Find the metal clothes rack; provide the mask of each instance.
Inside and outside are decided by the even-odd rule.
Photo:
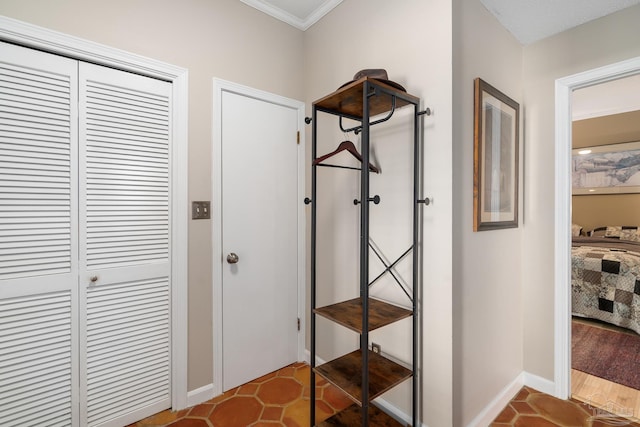
[[[369,77],[364,77],[340,88],[335,92],[313,103],[312,116],[305,121],[312,124],[312,171],[311,198],[305,198],[305,204],[311,204],[311,317],[310,321],[311,339],[310,425],[315,426],[315,394],[316,374],[321,376],[347,393],[356,404],[317,425],[324,426],[402,426],[397,421],[370,402],[378,396],[406,380],[412,379],[412,426],[418,427],[419,388],[418,369],[419,354],[418,331],[418,248],[419,212],[421,204],[428,204],[429,200],[419,198],[420,147],[418,129],[419,117],[424,114],[430,115],[430,110],[418,111],[420,99],[383,82]],[[317,163],[317,116],[319,112],[338,116],[340,129],[345,132],[361,133],[362,146],[361,151],[361,186],[360,199],[353,202],[360,205],[360,297],[323,307],[316,307],[316,272],[317,166],[342,167],[333,165]],[[398,261],[412,253],[413,267],[411,294],[395,279],[411,302],[412,309],[408,310],[376,299],[369,299],[369,288],[379,277],[369,282],[369,247],[382,260],[380,254],[370,245],[369,226],[370,201],[377,205],[381,199],[377,196],[371,197],[369,188],[370,128],[391,118],[396,110],[406,106],[413,106],[413,238],[411,247],[395,261],[388,265],[383,261],[386,270],[381,274],[389,272]],[[408,317],[412,317],[412,362],[410,370],[369,350],[369,331]],[[360,334],[360,345],[358,350],[316,367],[316,315],[327,318]],[[343,127],[343,117],[360,122],[358,126],[347,129]],[[371,117],[387,114],[381,119],[370,122]]]

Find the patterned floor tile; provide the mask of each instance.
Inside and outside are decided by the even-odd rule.
[[[512,400],[495,419],[490,427],[593,427],[616,426],[640,427],[631,421],[611,414],[582,402],[575,400],[561,400],[528,387],[524,387]]]
[[[309,401],[310,367],[303,363],[295,363],[277,371],[266,375],[229,391],[220,396],[186,410],[175,412],[167,410],[146,419],[130,425],[130,427],[307,427],[309,423]],[[322,421],[348,406],[352,403],[341,391],[327,382],[318,378],[316,390],[317,397],[316,408],[316,421]]]

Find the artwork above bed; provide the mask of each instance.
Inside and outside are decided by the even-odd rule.
[[[572,247],[572,311],[574,315],[596,319],[630,329],[640,334],[640,235],[636,226],[609,226],[601,227],[584,234],[591,234],[586,236],[574,236]]]
[[[640,193],[640,142],[623,143],[581,148],[572,150],[572,190],[574,195],[611,194]]]

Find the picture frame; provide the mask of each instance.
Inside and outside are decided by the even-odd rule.
[[[485,231],[518,227],[519,154],[519,118],[520,109],[518,103],[480,78],[475,78],[474,83],[474,205],[473,231]]]
[[[572,195],[624,194],[640,193],[640,141],[578,148],[572,150]]]

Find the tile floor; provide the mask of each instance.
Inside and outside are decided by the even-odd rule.
[[[524,387],[512,400],[492,423],[490,427],[594,427],[619,426],[640,427],[639,425],[621,417],[612,415],[605,411],[593,407],[586,403],[572,399],[568,401],[561,400],[537,391],[531,388]]]
[[[175,412],[167,410],[133,424],[128,427],[260,427],[309,427],[309,417],[310,375],[309,366],[303,363],[296,363],[231,390],[213,399],[188,409]],[[317,376],[316,397],[316,422],[321,421],[344,409],[353,403],[338,389]]]
[[[296,363],[231,390],[215,398],[191,408],[175,412],[167,410],[133,424],[127,427],[305,427],[309,425],[309,366],[303,363]],[[640,425],[593,407],[586,403],[575,400],[563,401],[525,386],[494,420],[489,427],[595,427],[618,426],[640,427]],[[336,387],[317,377],[318,384],[316,390],[316,422],[322,421],[352,404]]]

